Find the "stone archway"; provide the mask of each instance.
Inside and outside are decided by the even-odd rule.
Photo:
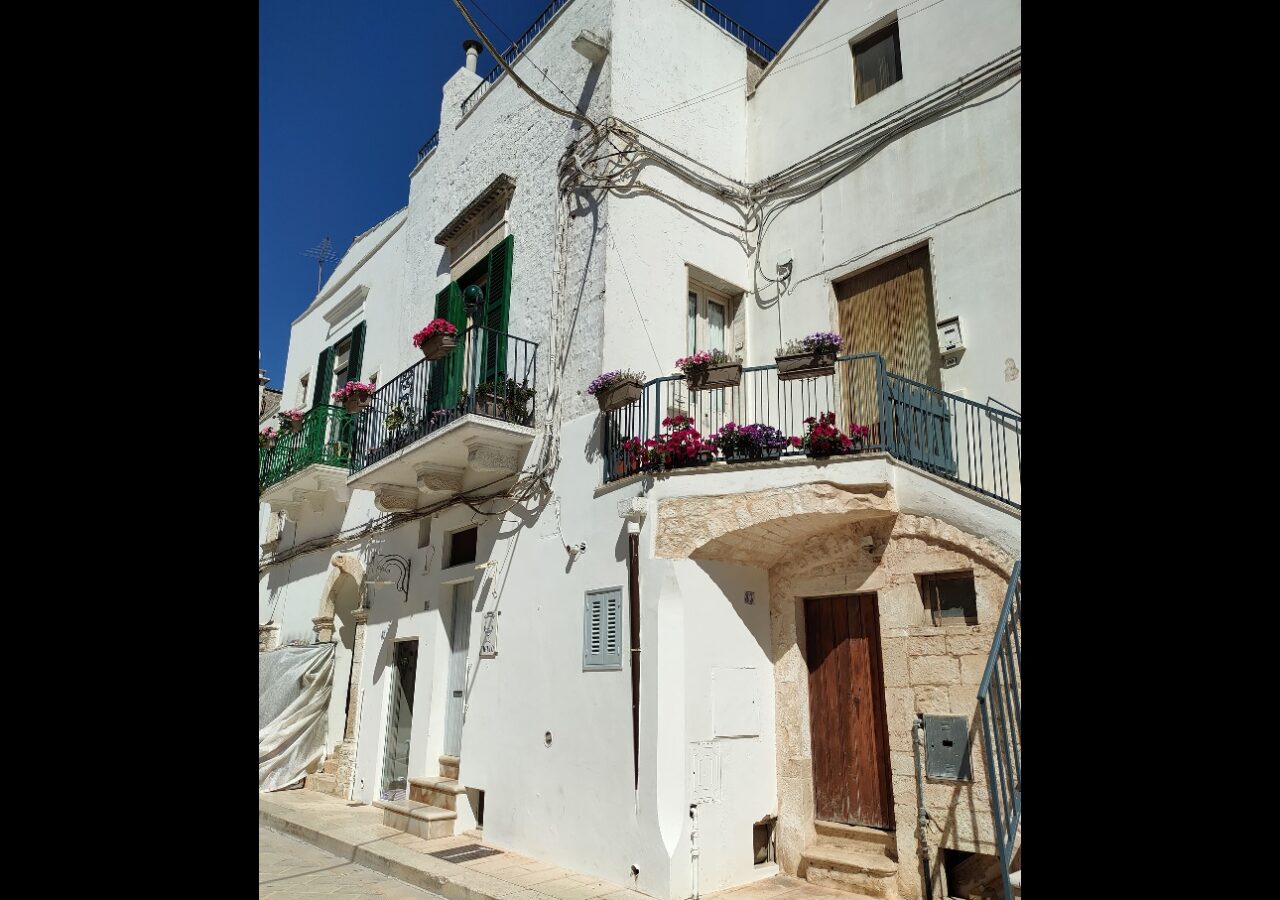
[[[900,513],[894,491],[886,484],[811,483],[717,496],[662,498],[657,503],[655,553],[658,557],[724,561],[750,565],[768,570],[773,668],[778,802],[775,837],[780,868],[789,875],[800,874],[805,851],[816,843],[813,768],[803,617],[804,598],[874,592],[878,599],[888,741],[896,824],[897,892],[902,897],[922,896],[915,829],[917,806],[911,726],[917,712],[972,715],[977,683],[1014,560],[1006,551],[937,517]],[[980,751],[974,751],[974,782],[962,786],[928,785],[925,799],[934,820],[973,828],[969,833],[952,830],[947,845],[987,853],[989,817]],[[918,576],[971,568],[979,607],[979,626],[949,630],[925,625]]]
[[[308,778],[308,786],[342,797],[349,797],[356,760],[355,730],[357,722],[368,611],[363,602],[366,586],[364,565],[355,553],[336,553],[330,560],[331,570],[323,588],[319,613],[312,621],[319,642],[334,641],[335,617],[339,595],[353,584],[358,596],[352,615],[354,626],[349,683],[341,742],[335,747],[331,759],[325,763],[325,775],[334,776],[334,780]]]

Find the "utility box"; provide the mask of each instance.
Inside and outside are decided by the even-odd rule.
[[[951,368],[958,363],[965,350],[959,317],[954,316],[946,319],[940,320],[936,323],[938,344],[944,368]]]
[[[970,761],[971,751],[969,740],[968,720],[964,716],[923,715],[924,729],[927,747],[926,760],[926,775],[930,778],[961,781],[972,781]]]

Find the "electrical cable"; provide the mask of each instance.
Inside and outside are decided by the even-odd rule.
[[[547,70],[540,67],[526,52],[523,57],[550,82],[562,96],[572,104],[576,110],[578,104],[562,89],[551,78]],[[502,28],[479,4],[476,0],[471,0],[472,4],[511,44],[511,49],[516,48],[516,41],[507,34]]]
[[[598,127],[591,119],[575,111],[566,110],[551,103],[534,90],[517,75],[512,67],[496,49],[463,5],[460,0],[453,0],[455,7],[459,10],[485,46],[519,87],[541,105],[551,111],[583,123],[595,131]]]

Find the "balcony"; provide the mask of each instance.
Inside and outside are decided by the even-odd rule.
[[[374,491],[376,507],[385,512],[413,509],[428,501],[499,480],[518,471],[534,438],[537,344],[493,329],[475,326],[466,330],[447,357],[434,361],[422,360],[388,381],[375,393],[368,406],[354,417],[348,486]]]
[[[273,512],[283,512],[296,522],[308,504],[315,511],[322,511],[330,495],[339,502],[348,502],[350,495],[346,482],[353,428],[353,418],[338,406],[319,406],[304,414],[300,430],[295,433],[281,433],[272,449],[259,448],[259,483],[260,501],[269,503]]]
[[[635,475],[644,469],[622,446],[629,438],[649,439],[664,434],[663,418],[679,415],[690,416],[705,440],[727,423],[770,425],[789,436],[804,436],[806,418],[832,410],[842,431],[848,432],[850,423],[867,426],[869,433],[859,453],[886,453],[901,462],[1021,510],[1021,417],[1009,411],[981,404],[887,371],[878,353],[837,357],[834,373],[811,378],[779,379],[776,365],[744,367],[738,386],[689,392],[684,375],[666,376],[646,383],[639,401],[607,414],[604,432],[604,483]],[[715,471],[746,464],[759,465],[805,455],[805,450],[789,446],[771,460],[714,460],[707,465]],[[856,454],[831,456],[831,462],[857,459]]]

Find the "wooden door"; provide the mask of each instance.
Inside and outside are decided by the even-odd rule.
[[[876,594],[863,594],[805,599],[804,605],[816,819],[892,830],[894,824]]]

